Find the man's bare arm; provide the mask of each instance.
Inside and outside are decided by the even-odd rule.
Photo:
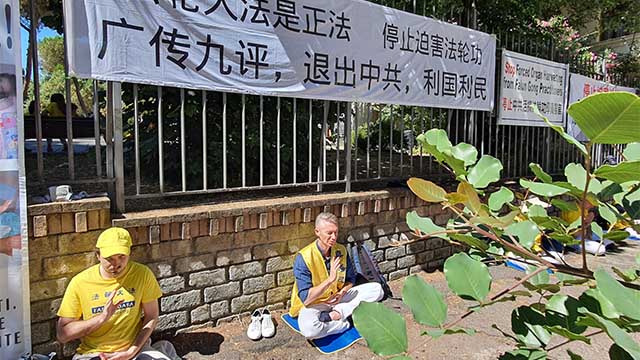
[[[142,349],[156,327],[157,325],[159,314],[159,308],[157,299],[146,303],[142,303],[142,307],[144,312],[144,316],[142,320],[142,327],[136,338],[134,342],[129,349],[129,352],[132,353],[132,356],[136,356]]]

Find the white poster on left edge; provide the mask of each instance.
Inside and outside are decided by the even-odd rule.
[[[636,90],[633,88],[619,86],[606,82],[593,79],[582,75],[571,73],[570,76],[570,88],[568,105],[578,101],[592,94],[604,92],[621,91],[629,92],[635,94]],[[577,125],[572,118],[568,114],[567,121],[567,133],[580,141],[586,142],[588,140]]]
[[[536,105],[541,113],[545,115],[552,124],[564,127],[564,122],[566,111],[566,104],[569,68],[568,64],[562,64],[510,51],[503,50],[500,84],[500,99],[498,106],[498,125],[547,126],[543,120],[533,112],[530,105]]]
[[[64,2],[70,70],[74,76],[104,80],[262,95],[345,101],[354,101],[490,111],[493,107],[496,40],[489,34],[360,0],[264,0],[256,1],[234,0],[145,1],[117,0],[74,0]]]
[[[20,28],[20,8],[17,0],[1,0],[0,4],[4,14],[0,28],[0,359],[18,359],[23,355],[31,352],[29,277],[26,190],[22,133],[23,125],[22,98],[22,78]]]

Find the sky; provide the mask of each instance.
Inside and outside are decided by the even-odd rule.
[[[23,69],[26,68],[27,56],[27,50],[28,44],[29,32],[21,28],[21,41],[22,61],[22,65]],[[59,35],[55,30],[45,27],[44,27],[38,31],[38,42],[45,38]]]

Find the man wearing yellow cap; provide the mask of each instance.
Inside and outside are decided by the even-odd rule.
[[[147,266],[129,260],[130,248],[132,243],[130,234],[123,228],[112,227],[106,230],[99,236],[96,246],[96,253],[99,263],[77,274],[71,281],[65,292],[58,314],[57,338],[62,344],[80,338],[81,342],[72,360],[97,359],[103,360],[156,359],[169,360],[178,359],[172,345],[165,341],[151,348],[149,338],[157,324],[159,311],[158,299],[163,294],[154,275]]]

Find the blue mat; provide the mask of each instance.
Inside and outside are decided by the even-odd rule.
[[[310,343],[319,350],[322,354],[330,354],[341,351],[349,347],[362,338],[356,328],[353,326],[343,333],[330,335],[320,339],[310,340]],[[300,334],[297,318],[293,318],[288,313],[284,313],[281,317],[284,322],[296,332]]]

